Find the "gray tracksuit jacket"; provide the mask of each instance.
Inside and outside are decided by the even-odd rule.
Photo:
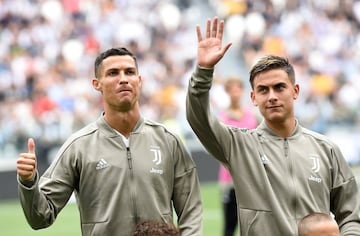
[[[360,219],[358,214],[360,200],[356,181],[352,172],[342,155],[338,147],[324,136],[305,129],[298,124],[292,135],[287,138],[278,137],[263,122],[255,130],[243,129],[227,126],[219,121],[211,111],[209,103],[209,92],[212,82],[213,70],[198,67],[193,74],[189,84],[186,107],[187,118],[192,128],[201,142],[211,155],[228,168],[233,178],[236,194],[241,236],[256,236],[260,235],[273,236],[297,236],[297,225],[300,219],[313,211],[332,212],[341,229],[341,235],[360,235]]]
[[[179,138],[169,131],[162,125],[141,118],[129,138],[129,148],[127,148],[118,133],[108,126],[102,115],[98,120],[72,135],[63,145],[59,151],[55,160],[41,178],[36,177],[36,181],[31,187],[19,182],[19,194],[24,213],[29,224],[35,229],[43,228],[51,225],[74,191],[80,213],[82,235],[90,236],[128,236],[138,222],[150,219],[173,223],[173,208],[177,215],[177,223],[182,236],[202,236],[202,205],[200,193],[200,187],[195,164]]]

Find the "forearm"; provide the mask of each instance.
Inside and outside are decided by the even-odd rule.
[[[340,227],[340,230],[341,236],[349,236],[360,235],[360,221],[356,220],[358,221],[354,221],[348,222],[342,227]]]
[[[27,221],[33,229],[38,229],[45,228],[49,226],[54,222],[55,218],[55,214],[51,209],[46,199],[40,191],[39,186],[39,178],[37,174],[33,184],[25,183],[21,182],[18,177],[18,185],[19,197],[22,208]]]
[[[211,112],[209,91],[211,87],[213,73],[213,69],[204,69],[197,67],[190,80],[188,90],[186,105],[186,111],[187,119],[193,131],[210,154],[221,161],[224,161],[224,156],[223,147],[225,147],[224,143],[229,143],[226,126],[221,124],[216,116]]]
[[[360,198],[357,185],[354,177],[349,180],[341,185],[332,190],[333,202],[335,202],[334,206],[334,210],[335,218],[339,225],[342,236],[355,235],[360,235],[360,218],[359,214],[360,208]]]

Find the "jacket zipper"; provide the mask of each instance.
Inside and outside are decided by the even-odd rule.
[[[291,198],[293,209],[293,213],[295,217],[296,215],[296,180],[295,182],[294,177],[292,161],[289,156],[289,143],[287,138],[285,138],[284,141],[284,153],[286,158],[288,162],[290,179],[291,180],[290,187],[292,190],[290,191],[292,196]]]
[[[284,145],[285,153],[285,157],[288,158],[289,152],[289,146],[287,138],[284,138]]]
[[[137,206],[135,198],[136,195],[134,187],[136,185],[132,184],[132,183],[134,179],[134,174],[132,168],[132,161],[131,152],[129,147],[126,148],[127,152],[127,156],[128,164],[130,172],[130,180],[131,178],[130,184],[132,200],[133,208],[135,222],[137,225],[138,221],[137,210]]]
[[[132,168],[132,161],[130,149],[131,148],[127,147],[127,156],[128,164],[130,171]]]

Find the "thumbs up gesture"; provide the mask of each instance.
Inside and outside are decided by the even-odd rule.
[[[36,175],[37,163],[35,151],[35,143],[33,139],[29,137],[28,142],[28,152],[26,153],[22,153],[20,154],[18,159],[17,160],[17,173],[21,181],[33,181]]]

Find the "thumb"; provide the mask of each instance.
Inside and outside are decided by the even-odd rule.
[[[222,49],[222,54],[224,55],[227,51],[232,45],[232,43],[230,42],[226,44]]]
[[[31,138],[29,138],[28,141],[28,152],[34,154],[35,154],[35,143],[33,139]]]

